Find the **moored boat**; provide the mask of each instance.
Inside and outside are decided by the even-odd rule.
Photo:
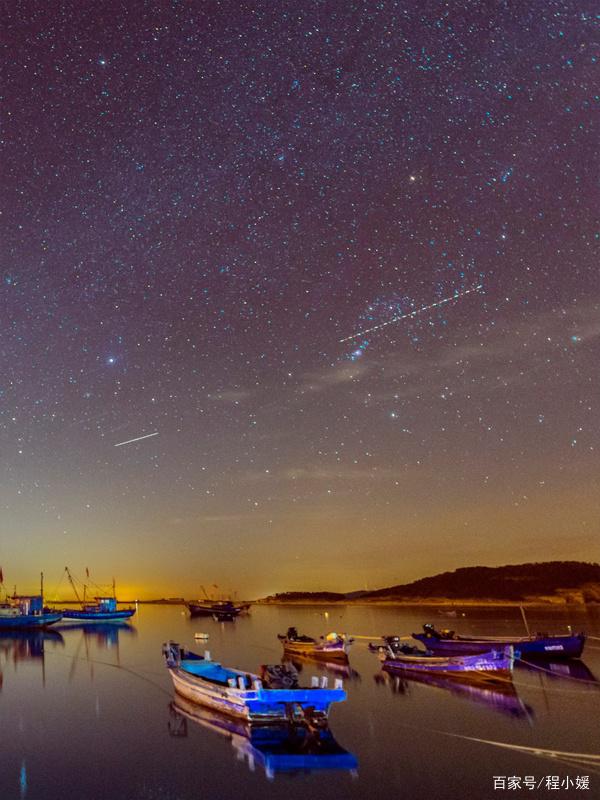
[[[67,576],[80,605],[80,609],[66,609],[62,612],[64,620],[75,620],[79,622],[120,622],[130,619],[136,612],[136,607],[119,608],[115,590],[115,584],[113,578],[113,595],[94,596],[93,602],[86,601],[87,586],[83,585],[83,599],[79,595],[75,581],[67,566],[66,569]]]
[[[413,638],[421,642],[434,653],[440,655],[475,655],[512,646],[517,655],[529,658],[579,658],[582,654],[586,638],[584,634],[557,634],[537,633],[531,636],[503,637],[464,636],[449,630],[438,631],[433,624],[424,624],[422,633],[412,634]]]
[[[95,597],[93,603],[83,603],[80,609],[66,609],[62,612],[65,620],[75,620],[81,622],[120,622],[129,619],[135,614],[136,610],[134,607],[124,608],[118,608],[118,602],[115,597]]]
[[[285,635],[278,634],[278,638],[282,642],[285,653],[291,655],[300,655],[329,660],[337,660],[348,661],[348,650],[354,639],[335,633],[330,633],[318,640],[304,635],[299,635],[295,627],[290,627]]]
[[[442,674],[446,677],[461,680],[486,682],[511,680],[515,653],[511,646],[475,655],[442,656],[407,645],[401,644],[398,636],[385,636],[383,645],[369,645],[370,649],[378,652],[382,661],[382,669],[392,672],[419,674]]]
[[[246,606],[236,606],[231,600],[206,600],[204,601],[191,601],[186,604],[191,616],[193,617],[202,616],[209,616],[218,621],[232,621],[245,610]]]
[[[328,688],[326,678],[319,679],[314,677],[312,687],[298,687],[297,673],[278,665],[264,666],[260,675],[225,667],[211,659],[207,651],[203,657],[181,648],[177,643],[171,641],[163,645],[163,654],[177,693],[188,700],[255,724],[289,723],[316,726],[326,724],[330,703],[344,701],[347,697],[340,681],[336,681],[334,689]]]
[[[44,628],[60,621],[63,613],[54,611],[44,606],[42,595],[14,595],[5,602],[0,604],[0,629],[35,629]]]

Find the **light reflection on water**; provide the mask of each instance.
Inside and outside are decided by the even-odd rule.
[[[597,723],[600,713],[600,641],[588,640],[582,662],[517,665],[513,684],[501,689],[458,686],[442,679],[420,681],[385,676],[375,655],[367,651],[365,638],[354,642],[348,667],[335,663],[331,677],[343,677],[349,700],[331,708],[331,733],[320,741],[282,740],[278,733],[252,734],[227,718],[177,702],[161,656],[161,642],[172,638],[195,651],[209,650],[222,663],[255,672],[262,663],[278,663],[283,655],[276,635],[294,624],[302,634],[319,635],[331,630],[374,637],[389,633],[410,634],[433,617],[432,610],[358,607],[253,607],[251,615],[231,623],[191,620],[177,607],[141,606],[134,625],[60,625],[39,634],[0,633],[0,798],[60,800],[190,800],[198,798],[329,798],[334,791],[351,798],[420,794],[447,800],[494,797],[493,775],[571,776],[591,773],[591,796],[600,796],[600,775],[573,765],[563,765],[526,753],[508,751],[473,741],[478,739],[578,753],[597,752]],[[471,609],[450,624],[465,633],[521,635],[522,623],[518,609]],[[567,625],[600,637],[600,615],[597,609],[582,610],[527,611],[531,628],[566,632]],[[328,671],[328,665],[293,659],[304,683]],[[193,641],[197,630],[209,633],[209,643]]]

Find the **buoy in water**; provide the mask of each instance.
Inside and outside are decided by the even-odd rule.
[[[209,633],[197,632],[193,635],[195,639],[206,640],[209,638]]]

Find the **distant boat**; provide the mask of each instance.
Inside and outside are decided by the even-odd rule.
[[[383,637],[384,645],[369,645],[370,650],[378,652],[382,661],[382,668],[391,672],[440,675],[453,679],[484,682],[482,683],[511,680],[514,658],[513,650],[510,646],[497,651],[490,651],[475,655],[441,656],[407,645],[401,645],[399,637],[395,636]]]
[[[43,596],[43,573],[41,573],[41,586],[39,595],[19,595],[15,594],[0,604],[0,629],[35,629],[44,628],[57,622],[62,618],[62,613],[45,607]]]
[[[329,728],[325,727],[312,731],[304,726],[274,725],[253,725],[190,702],[177,695],[170,707],[169,731],[173,737],[187,737],[187,721],[228,739],[236,752],[238,759],[254,770],[257,764],[263,767],[267,778],[274,779],[278,773],[307,773],[338,770],[351,771],[358,769],[358,762],[355,756],[342,748],[334,738]]]
[[[552,658],[579,658],[582,654],[586,638],[583,633],[577,634],[552,635],[544,633],[537,633],[531,636],[513,637],[494,636],[496,637],[466,636],[457,634],[453,631],[447,630],[437,631],[433,624],[424,624],[423,628],[424,632],[419,634],[412,634],[413,638],[423,643],[429,650],[440,655],[473,655],[512,646],[518,656]]]
[[[230,600],[208,600],[204,601],[188,602],[186,605],[192,617],[201,616],[209,616],[218,621],[232,621],[241,614],[245,607],[237,606]]]
[[[270,724],[274,723],[303,724],[314,727],[326,724],[331,703],[346,700],[346,694],[338,680],[333,689],[327,688],[327,678],[322,678],[320,686],[318,678],[314,677],[312,687],[298,687],[297,674],[279,665],[263,666],[261,676],[225,667],[211,659],[209,652],[203,657],[183,649],[176,643],[171,641],[163,645],[163,652],[176,692],[189,701],[214,709],[230,716],[243,719],[254,724]]]
[[[69,609],[65,609],[62,613],[65,620],[76,620],[80,622],[114,622],[127,620],[133,616],[136,612],[135,607],[123,608],[119,609],[115,593],[115,585],[113,580],[113,596],[97,596],[93,598],[94,602],[86,602],[85,595],[87,586],[84,586],[83,600],[80,597],[73,578],[67,566],[65,570],[72,587],[81,606],[79,610]]]
[[[192,617],[201,616],[209,616],[218,621],[233,621],[238,615],[248,613],[250,608],[251,603],[237,603],[230,599],[221,599],[219,600],[210,598],[203,585],[201,588],[205,599],[193,601],[186,603],[188,609]]]
[[[317,640],[307,636],[299,635],[295,627],[290,627],[285,635],[278,634],[278,638],[282,643],[286,654],[293,655],[298,654],[328,660],[348,661],[348,650],[353,640],[337,633],[331,633]]]

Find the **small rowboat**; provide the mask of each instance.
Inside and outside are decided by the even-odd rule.
[[[309,656],[313,658],[322,658],[326,660],[339,660],[348,661],[348,650],[354,639],[335,633],[331,633],[317,640],[307,636],[299,635],[296,628],[290,627],[285,635],[278,634],[278,638],[282,643],[286,655],[296,655]]]
[[[425,651],[406,645],[401,645],[398,637],[383,637],[384,645],[369,645],[370,649],[378,652],[383,663],[381,667],[387,671],[408,674],[442,674],[446,677],[461,680],[488,682],[511,680],[515,653],[511,647],[476,655],[450,656],[438,656],[429,651]]]
[[[412,634],[413,638],[423,643],[426,647],[437,655],[470,655],[479,654],[512,646],[518,655],[530,658],[579,658],[583,651],[586,637],[584,633],[577,634],[551,635],[543,633],[538,633],[532,636],[514,637],[477,637],[458,635],[454,631],[446,630],[439,631],[431,624],[423,625],[424,632],[420,634]]]
[[[163,645],[163,652],[176,692],[186,699],[252,723],[270,724],[274,723],[307,724],[312,727],[326,724],[330,705],[347,699],[341,680],[336,681],[333,689],[328,688],[327,678],[312,678],[312,687],[299,687],[296,672],[279,665],[263,666],[261,676],[225,667],[211,659],[208,652],[201,656],[185,650],[176,643],[171,641]]]

